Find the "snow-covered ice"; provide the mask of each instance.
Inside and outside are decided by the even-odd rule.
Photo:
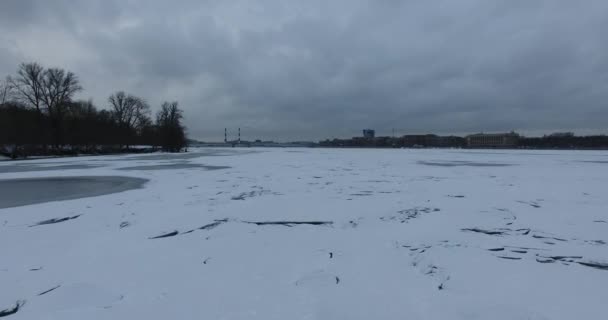
[[[0,315],[12,319],[442,319],[602,319],[606,313],[608,267],[608,152],[592,151],[380,150],[350,149],[200,149],[190,153],[48,159],[0,163],[0,180],[59,177],[130,177],[148,180],[142,188],[92,197],[0,209]],[[51,201],[39,187],[29,191]]]

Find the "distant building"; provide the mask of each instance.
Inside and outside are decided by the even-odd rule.
[[[439,136],[437,140],[437,144],[436,147],[445,148],[462,148],[466,146],[466,142],[465,138],[457,136]]]
[[[517,147],[519,139],[519,135],[513,131],[509,133],[486,134],[482,133],[470,135],[466,137],[467,146],[473,148],[504,148]]]
[[[558,138],[565,138],[574,137],[574,133],[572,132],[557,132],[550,134],[549,137]]]
[[[440,136],[433,134],[421,134],[419,135],[405,135],[400,138],[396,138],[396,144],[401,147],[416,148],[426,148],[430,147],[449,148],[460,148],[466,146],[465,138],[453,136]]]
[[[364,129],[363,132],[363,136],[364,138],[373,139],[375,136],[375,130],[371,129]]]
[[[419,135],[405,135],[400,138],[400,145],[404,147],[432,147],[437,146],[439,138],[437,135],[431,134],[423,134]]]

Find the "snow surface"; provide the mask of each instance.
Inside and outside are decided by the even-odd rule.
[[[608,273],[608,153],[584,151],[349,150],[327,149],[199,149],[187,154],[87,157],[33,160],[26,163],[33,170],[9,170],[13,162],[0,163],[0,179],[91,176],[124,176],[149,179],[143,188],[102,196],[0,209],[0,313],[24,302],[19,310],[5,319],[433,319],[604,319],[606,312]],[[163,170],[123,170],[119,168],[157,166]]]

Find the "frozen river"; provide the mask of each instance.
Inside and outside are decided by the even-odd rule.
[[[200,149],[190,153],[66,158],[0,162],[0,313],[10,319],[451,319],[597,319],[604,317],[608,269],[608,152],[580,151],[289,149]]]

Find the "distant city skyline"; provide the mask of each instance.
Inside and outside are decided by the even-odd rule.
[[[608,47],[603,30],[608,30],[608,3],[600,0],[575,1],[486,1],[482,0],[392,1],[339,0],[271,1],[126,1],[118,0],[76,1],[2,0],[0,4],[0,77],[14,75],[20,62],[36,61],[48,67],[56,66],[75,72],[85,90],[76,96],[81,99],[92,99],[99,108],[108,108],[107,98],[113,91],[122,90],[147,99],[155,112],[164,100],[181,102],[190,138],[207,141],[223,141],[223,128],[243,128],[243,138],[282,141],[306,140],[311,141],[358,136],[365,127],[375,129],[377,135],[406,134],[432,133],[464,135],[479,132],[507,132],[513,130],[526,135],[540,135],[560,131],[572,131],[578,134],[608,133]]]
[[[550,130],[512,130],[494,131],[488,130],[465,132],[451,132],[429,131],[411,131],[395,129],[394,136],[399,137],[406,135],[414,135],[433,134],[443,136],[457,136],[464,137],[468,135],[480,133],[507,133],[513,131],[521,135],[529,137],[540,137],[557,133],[561,133],[570,132],[576,135],[608,135],[608,130],[597,129],[577,130],[558,129]],[[352,135],[347,133],[342,136],[332,136],[322,137],[318,139],[306,139],[297,137],[293,139],[270,135],[266,136],[253,136],[247,131],[241,130],[241,139],[244,141],[251,141],[260,140],[265,141],[284,142],[305,141],[316,142],[328,139],[348,139],[354,137],[359,137],[363,136],[362,129],[358,130],[352,130]],[[207,142],[224,142],[223,129],[221,136],[216,135],[200,138],[190,137],[190,139]],[[375,130],[375,137],[389,137],[394,135],[392,129],[384,130],[379,130],[372,128],[368,128]],[[228,141],[234,141],[238,139],[238,134],[236,129],[232,132],[228,130]]]

